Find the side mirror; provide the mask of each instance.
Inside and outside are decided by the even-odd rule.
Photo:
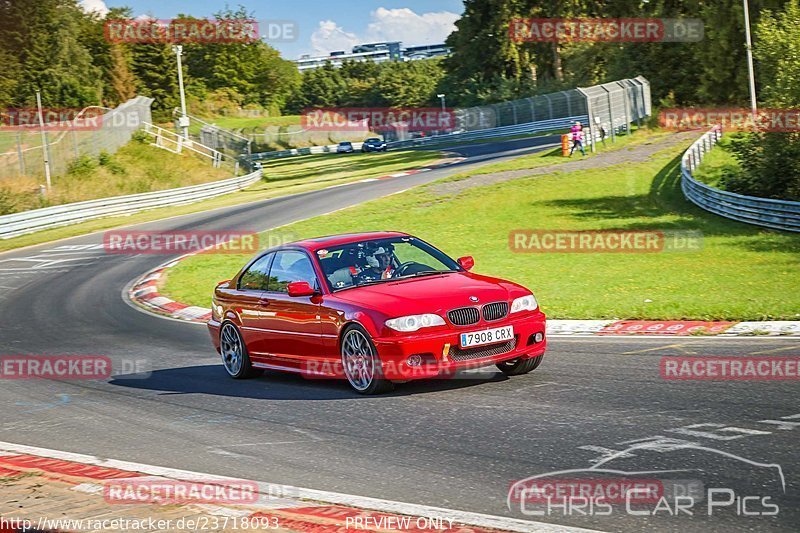
[[[464,257],[460,257],[457,261],[460,266],[467,271],[471,270],[474,266],[475,262],[473,256],[465,256]]]
[[[308,282],[304,281],[296,281],[294,282],[290,282],[287,287],[289,296],[292,297],[298,297],[313,296],[316,291],[312,288]]]

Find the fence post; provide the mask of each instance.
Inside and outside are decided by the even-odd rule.
[[[612,103],[611,95],[610,91],[603,86],[600,87],[606,92],[607,96],[609,119],[611,128],[612,142],[615,142],[616,138],[616,129],[614,123],[614,117]]]
[[[543,95],[542,95],[546,100],[548,104],[548,111],[549,109],[548,119],[551,120],[553,119],[553,111],[552,102],[550,98],[547,94]]]
[[[80,154],[77,140],[77,136],[76,132],[73,128],[71,131],[72,135],[73,146],[76,158],[80,157]]]
[[[567,108],[567,116],[572,116],[571,105],[569,93],[568,91],[562,91],[562,94],[564,94]]]
[[[592,106],[591,100],[586,92],[580,88],[576,88],[578,94],[582,96],[585,101],[585,105],[588,117],[589,126],[591,143],[590,144],[591,151],[594,153],[596,152],[596,136],[593,104]]]
[[[21,140],[22,133],[20,130],[17,134],[17,151],[18,155],[19,167],[20,176],[24,176],[26,171],[25,166],[24,157],[22,149],[22,138]]]

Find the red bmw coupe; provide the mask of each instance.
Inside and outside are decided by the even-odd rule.
[[[294,372],[317,378],[345,378],[358,393],[370,394],[388,391],[395,382],[453,374],[458,369],[495,365],[506,375],[526,374],[539,366],[546,348],[545,319],[532,292],[516,283],[469,272],[475,262],[470,256],[455,260],[418,238],[399,232],[379,232],[321,237],[283,245],[256,256],[233,279],[218,283],[213,295],[212,318],[208,323],[211,337],[229,375],[237,379],[251,376],[264,369]]]

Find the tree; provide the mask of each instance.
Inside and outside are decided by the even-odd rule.
[[[199,43],[189,44],[185,47],[187,71],[194,82],[212,91],[223,89],[230,89],[243,97],[239,105],[256,104],[264,107],[276,109],[282,107],[300,80],[300,76],[294,64],[281,58],[277,51],[259,39],[250,42],[234,43]],[[240,6],[236,11],[228,8],[214,14],[215,20],[229,20],[247,21],[255,19],[255,15]],[[186,15],[178,18],[192,19]]]
[[[138,81],[138,93],[154,98],[153,109],[156,120],[169,120],[172,116],[172,110],[179,105],[179,94],[176,57],[171,46],[163,43],[137,43],[131,47],[132,51],[132,69]]]
[[[100,70],[93,63],[91,55],[79,38],[82,32],[87,15],[80,10],[73,0],[41,0],[32,3],[21,0],[6,0],[0,3],[0,48],[5,56],[12,56],[11,71],[17,80],[15,84],[7,81],[2,85],[14,86],[13,105],[26,106],[35,104],[35,90],[41,90],[44,105],[56,107],[80,107],[101,103],[102,87]]]
[[[439,59],[429,59],[409,62],[399,62],[385,63],[377,80],[377,103],[392,107],[421,107],[436,104],[437,87],[443,75]]]
[[[723,185],[726,189],[744,194],[773,198],[800,200],[800,131],[788,132],[762,132],[742,137],[733,144],[733,149],[743,171],[738,174],[726,176]],[[766,107],[797,109],[800,105],[800,5],[797,0],[791,0],[781,12],[769,11],[764,13],[755,30],[754,52],[758,62],[759,84],[761,88],[761,100]]]

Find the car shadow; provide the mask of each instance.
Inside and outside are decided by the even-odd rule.
[[[228,376],[221,365],[202,365],[158,370],[145,375],[134,374],[114,376],[109,383],[115,386],[144,390],[159,391],[164,395],[201,394],[268,400],[342,400],[358,398],[388,398],[460,389],[489,383],[507,381],[507,377],[501,373],[487,370],[474,374],[461,374],[449,379],[428,379],[396,384],[394,391],[376,396],[365,396],[354,392],[344,380],[332,379],[314,379],[288,373],[266,371],[262,376],[243,380],[234,380]]]

